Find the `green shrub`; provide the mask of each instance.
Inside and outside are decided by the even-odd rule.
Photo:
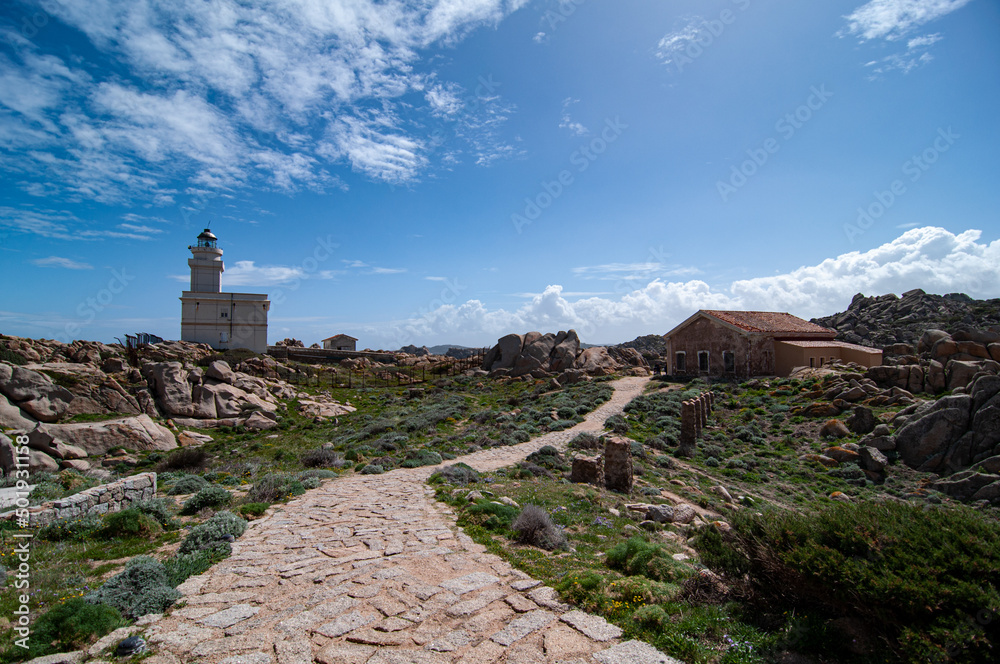
[[[33,658],[49,654],[79,650],[84,649],[101,637],[124,624],[120,611],[106,604],[91,604],[78,597],[54,606],[34,622],[28,650],[23,652],[24,658]]]
[[[299,473],[298,478],[303,481],[312,477],[320,479],[329,479],[338,477],[337,473],[333,471],[325,469],[311,469]]]
[[[361,469],[360,473],[364,475],[383,474],[385,471],[382,465],[374,464],[367,464]]]
[[[443,459],[441,455],[435,451],[424,448],[419,450],[408,452],[406,457],[401,466],[405,468],[412,468],[431,465],[437,465],[442,463]]]
[[[246,503],[241,505],[236,509],[239,513],[245,516],[262,516],[270,505],[268,503],[260,502],[256,502],[254,503]]]
[[[103,527],[95,534],[102,539],[127,538],[134,537],[149,538],[160,532],[161,528],[159,523],[152,517],[134,508],[131,508],[117,512],[108,514],[103,518]]]
[[[90,536],[102,527],[104,523],[101,517],[95,514],[91,514],[80,517],[59,520],[41,528],[38,533],[38,538],[49,541],[81,541]]]
[[[319,477],[308,477],[300,480],[303,487],[307,490],[315,489],[320,487],[322,483]]]
[[[201,574],[226,557],[224,547],[215,547],[183,554],[179,554],[165,561],[164,566],[168,582],[171,587],[178,586],[191,576]]]
[[[568,442],[568,446],[573,449],[592,450],[603,449],[603,444],[600,438],[596,434],[589,432],[581,432]]]
[[[605,428],[606,428],[617,434],[623,435],[629,433],[630,427],[623,415],[619,414],[614,414],[605,421]]]
[[[537,506],[528,504],[524,507],[521,512],[511,525],[511,529],[516,533],[518,541],[523,544],[527,544],[548,550],[561,549],[567,547],[567,540],[564,532],[552,520],[549,514],[543,509]]]
[[[191,469],[199,469],[203,467],[209,459],[208,452],[199,447],[185,447],[172,452],[169,457],[159,463],[157,469],[161,471],[169,471]]]
[[[526,462],[552,470],[564,471],[569,469],[569,464],[555,447],[547,445],[527,456]]]
[[[210,484],[203,477],[196,475],[186,475],[175,481],[167,493],[169,495],[178,495],[193,494],[206,487]]]
[[[991,518],[969,508],[928,507],[896,502],[835,503],[812,515],[770,510],[759,516],[752,510],[741,510],[731,516],[732,531],[725,536],[706,528],[695,542],[705,564],[746,585],[755,610],[775,613],[807,609],[821,614],[831,621],[847,616],[858,619],[880,639],[892,645],[894,661],[945,661],[949,642],[963,644],[956,662],[992,662],[1000,642],[1000,621],[996,620],[995,607],[1000,606],[1000,526]]]
[[[229,491],[222,487],[214,485],[209,485],[199,491],[184,502],[182,509],[182,514],[195,514],[205,508],[218,508],[229,504],[232,500],[232,496]]]
[[[480,476],[478,472],[466,464],[462,463],[449,465],[434,473],[429,480],[432,483],[438,483],[445,482],[458,485],[466,485],[470,483],[476,483],[480,481]]]
[[[329,448],[318,448],[303,454],[300,458],[303,465],[308,468],[318,468],[322,467],[329,468],[342,468],[347,462],[339,453]]]
[[[490,530],[501,531],[509,528],[518,514],[518,510],[511,506],[482,499],[467,506],[466,513],[474,522]]]
[[[173,502],[165,498],[153,498],[132,503],[131,508],[149,516],[155,520],[162,527],[169,530],[178,527],[174,519]]]
[[[224,535],[231,535],[236,539],[245,532],[247,521],[228,511],[223,511],[215,514],[203,523],[193,527],[179,549],[177,553],[184,554],[202,550],[220,542],[225,543]]]
[[[618,544],[607,552],[605,562],[611,568],[629,575],[641,575],[655,581],[668,582],[679,582],[693,574],[691,568],[674,560],[671,552],[661,545],[648,542],[641,537],[636,536]]]
[[[112,577],[98,589],[85,596],[86,601],[92,604],[105,604],[113,607],[124,616],[130,619],[135,619],[150,613],[162,613],[182,595],[168,583],[166,571],[163,564],[148,556],[137,556],[128,562],[124,571]]]
[[[246,498],[248,502],[261,502],[272,503],[287,499],[292,496],[301,495],[305,492],[305,488],[300,481],[285,473],[270,473],[257,480],[248,492]]]
[[[29,363],[29,360],[17,352],[4,348],[0,348],[0,361],[5,361],[15,365],[24,365]]]

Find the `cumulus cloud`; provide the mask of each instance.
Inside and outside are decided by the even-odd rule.
[[[28,176],[21,188],[38,190],[38,182],[52,182],[78,198],[120,203],[136,197],[171,202],[170,180],[188,180],[195,188],[216,191],[263,183],[281,191],[343,186],[329,170],[345,166],[372,178],[395,183],[410,181],[431,165],[426,133],[433,132],[427,118],[459,116],[463,111],[462,89],[417,66],[431,46],[456,43],[480,26],[496,24],[525,3],[521,0],[451,0],[360,2],[345,0],[216,0],[102,0],[89,3],[44,3],[51,16],[86,35],[99,54],[100,67],[40,51],[42,43],[10,38],[12,57],[0,56],[0,146],[13,152],[1,167]],[[473,153],[506,154],[468,141]],[[420,109],[411,102],[414,94],[423,94],[428,104]]]
[[[956,234],[935,226],[911,229],[892,241],[864,252],[851,252],[782,274],[743,280],[713,286],[701,280],[675,281],[656,279],[617,297],[590,297],[574,299],[559,285],[550,285],[516,309],[491,309],[479,299],[452,303],[432,302],[412,318],[364,330],[367,337],[384,340],[384,348],[398,342],[486,344],[509,332],[546,331],[575,328],[586,342],[598,343],[627,341],[641,334],[664,333],[699,309],[731,309],[785,311],[807,319],[845,310],[854,294],[901,293],[917,287],[933,293],[963,292],[978,299],[1000,296],[1000,240],[982,242],[980,230],[971,230]]]

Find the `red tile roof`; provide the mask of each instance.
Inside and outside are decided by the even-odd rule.
[[[815,324],[787,313],[779,312],[706,310],[701,311],[719,320],[750,332],[759,332],[771,334],[777,336],[803,334],[815,335],[819,334],[826,335],[832,338],[836,336],[836,331]]]

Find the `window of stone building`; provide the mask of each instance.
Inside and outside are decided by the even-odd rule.
[[[221,318],[227,318],[228,316],[228,312],[223,311],[220,315]]]
[[[734,352],[730,351],[724,351],[723,354],[724,371],[728,373],[735,373],[735,357]]]
[[[699,351],[698,354],[699,371],[704,372],[709,372],[709,351]]]
[[[810,368],[814,368],[815,366],[815,357],[810,357],[809,360],[809,364]]]
[[[682,373],[686,371],[686,353],[682,351],[676,353],[676,370],[678,373]]]
[[[825,357],[821,357],[820,356],[819,361],[820,366],[823,366],[825,363]]]

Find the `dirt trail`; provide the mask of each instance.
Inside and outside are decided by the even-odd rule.
[[[183,606],[152,622],[146,633],[155,652],[148,664],[206,663],[245,664],[530,664],[673,664],[677,662],[641,642],[621,642],[619,629],[602,619],[562,605],[552,589],[518,571],[458,530],[450,507],[437,502],[424,482],[435,468],[400,469],[382,475],[346,477],[330,481],[254,522],[234,545],[233,555],[204,574],[183,583]],[[642,392],[649,379],[629,377],[616,381],[614,397],[573,428],[544,435],[516,446],[481,451],[456,459],[485,472],[514,463],[546,444],[561,447],[580,431],[600,431],[605,420]]]

